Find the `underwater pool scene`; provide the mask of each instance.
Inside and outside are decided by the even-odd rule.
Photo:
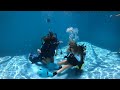
[[[0,79],[120,79],[120,11],[0,11]],[[47,72],[52,72],[58,70],[57,63],[60,61],[64,60],[64,56],[68,55],[67,54],[68,43],[70,38],[74,38],[79,46],[84,44],[86,47],[86,54],[82,68],[80,70],[75,67],[70,67],[72,68],[67,69],[60,73],[52,77],[50,75],[49,77]],[[52,64],[48,64],[47,66],[40,62],[36,64],[32,64],[30,60],[29,59],[29,54],[31,53],[38,54],[37,49],[41,47],[42,43],[41,38],[46,35],[47,35],[49,31],[56,33],[58,40],[62,41],[64,43],[60,43],[58,47],[58,51],[57,55],[54,56],[54,63]],[[42,70],[42,75],[39,75],[37,71]],[[67,31],[72,30],[74,31],[71,33]]]

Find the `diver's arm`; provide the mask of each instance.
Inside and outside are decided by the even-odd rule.
[[[58,47],[55,51],[55,57],[58,53]]]
[[[81,63],[84,63],[83,59],[84,61],[84,55],[80,55],[81,57]]]
[[[57,56],[58,50],[57,48],[55,51],[55,56]]]
[[[56,41],[58,42],[54,42],[54,44],[59,44],[64,42],[62,41]]]
[[[84,65],[85,53],[84,53],[80,55],[81,60],[79,61],[77,66],[76,67],[76,68],[81,70],[83,63]]]
[[[63,41],[58,41],[59,43],[63,43]]]
[[[84,60],[86,55],[86,49],[81,55],[81,60],[84,64]]]
[[[45,64],[46,64],[48,63],[44,60],[41,61]]]
[[[69,47],[66,52],[67,52],[67,55],[63,57],[66,58],[67,58],[71,52]]]
[[[71,49],[69,47],[67,50],[67,53],[70,53],[71,51]]]

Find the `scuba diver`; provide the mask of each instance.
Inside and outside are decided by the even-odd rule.
[[[72,67],[76,67],[77,69],[81,70],[82,66],[84,63],[84,61],[86,53],[86,46],[82,45],[76,45],[78,44],[74,41],[70,41],[69,43],[69,47],[67,51],[68,55],[64,57],[66,59],[59,62],[58,63],[59,66],[61,66],[61,68],[54,72],[44,71],[46,70],[42,71],[44,70],[39,70],[38,73],[40,75],[45,74],[50,77],[52,77],[60,73],[66,69],[68,69]],[[62,66],[63,65],[65,66]]]
[[[115,17],[116,17],[120,16],[120,14],[115,14],[117,15],[110,15],[110,18],[114,16]]]
[[[111,54],[116,54],[120,55],[120,47],[119,50],[116,52],[112,52],[109,54],[113,53]]]
[[[85,58],[86,54],[86,46],[83,45],[85,44],[81,45],[77,45],[77,42],[76,42],[79,38],[78,33],[78,29],[76,28],[71,27],[67,28],[66,32],[69,33],[69,46],[67,50],[67,56],[64,57],[64,60],[61,61],[56,64],[60,67],[60,68],[51,72],[47,70],[41,69],[38,71],[38,74],[41,76],[45,76],[43,75],[50,77],[52,77],[58,74],[67,69],[74,67],[78,69],[79,70],[81,70],[82,66],[84,63]]]
[[[54,55],[57,55],[57,50],[60,43],[64,43],[62,41],[58,41],[57,36],[57,34],[50,31],[50,26],[49,29],[49,33],[45,36],[43,37],[41,41],[42,41],[42,45],[40,49],[37,49],[38,55],[29,54],[31,55],[29,55],[29,59],[32,63],[33,65],[33,63],[42,62],[44,64],[48,64],[49,62],[54,63]],[[47,18],[46,21],[48,23],[48,27],[51,21],[51,19],[49,18]],[[62,51],[61,52],[62,54]]]
[[[37,49],[38,53],[38,55],[29,54],[31,55],[29,55],[29,59],[32,63],[33,64],[38,62],[42,62],[43,64],[54,63],[54,55],[57,54],[58,45],[61,43],[64,43],[62,41],[58,41],[57,36],[56,34],[50,31],[49,32],[46,37],[45,35],[42,39],[42,45],[40,49]]]

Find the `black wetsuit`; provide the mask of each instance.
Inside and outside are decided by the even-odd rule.
[[[77,65],[81,67],[84,62],[85,52],[82,56],[81,54],[81,60],[79,61],[76,59],[73,53],[68,54],[65,58],[67,58],[68,63],[74,66],[78,66]]]
[[[57,40],[57,38],[55,38],[49,42],[44,42],[41,48],[41,52],[38,56],[34,56],[34,58],[32,54],[29,58],[32,63],[41,62],[42,59],[43,61],[43,58],[52,58],[54,56],[56,48],[58,47],[59,43]]]

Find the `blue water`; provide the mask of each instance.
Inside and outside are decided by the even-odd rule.
[[[119,54],[114,54],[114,52],[117,52],[120,47],[120,16],[115,16],[115,15],[120,13],[120,12],[114,11],[81,11],[79,12],[55,11],[5,11],[0,11],[0,65],[0,78],[4,79],[8,78],[17,79],[25,78],[29,79],[36,78],[43,78],[38,76],[36,72],[41,66],[32,65],[29,61],[28,58],[28,53],[31,52],[36,52],[36,49],[40,47],[41,43],[40,38],[48,33],[48,29],[50,29],[56,33],[57,33],[59,40],[61,40],[64,42],[61,46],[62,50],[64,53],[62,54],[63,55],[59,54],[55,57],[55,62],[62,60],[65,54],[65,51],[68,41],[68,35],[65,30],[69,27],[73,27],[78,28],[79,32],[79,43],[85,43],[87,47],[87,53],[84,66],[83,67],[83,72],[77,72],[72,68],[66,71],[61,74],[54,77],[52,78],[55,79],[67,79],[72,78],[72,79],[76,78],[80,79],[82,78],[89,79],[110,79],[108,78],[116,79],[120,78],[120,69],[119,64],[120,66],[120,61]],[[47,23],[45,19],[50,18],[51,22]],[[111,18],[110,15],[114,15]],[[51,78],[49,77],[43,77],[46,78]]]

